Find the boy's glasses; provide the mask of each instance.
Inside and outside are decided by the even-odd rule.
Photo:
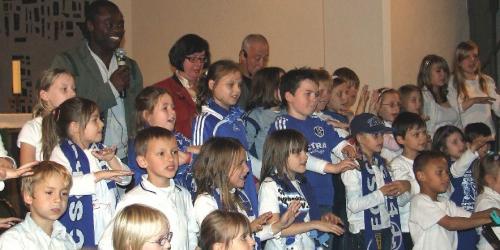
[[[207,58],[203,56],[203,57],[190,56],[186,56],[186,58],[189,62],[194,63],[198,62],[201,63],[207,63],[208,61],[208,59]]]
[[[156,241],[149,241],[147,242],[152,243],[159,244],[160,246],[164,246],[167,242],[171,243],[170,242],[173,236],[173,232],[170,232],[162,236]]]

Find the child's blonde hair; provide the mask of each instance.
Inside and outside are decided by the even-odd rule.
[[[159,234],[162,230],[167,229],[167,233],[169,230],[169,222],[166,216],[158,210],[141,204],[133,204],[125,208],[116,215],[113,225],[113,232],[112,236],[114,249],[121,250],[129,249],[134,250],[140,250],[147,241],[153,237]]]
[[[454,69],[453,74],[454,78],[453,79],[453,85],[456,89],[459,97],[465,100],[469,99],[469,94],[466,88],[465,83],[465,76],[463,70],[460,65],[462,61],[466,59],[473,50],[477,50],[479,53],[479,48],[475,42],[471,41],[465,41],[467,42],[462,42],[458,44],[455,53],[454,63],[453,65]],[[487,89],[486,80],[481,72],[481,64],[478,58],[478,65],[475,74],[479,75],[479,84],[480,88],[483,92],[487,94]]]
[[[200,232],[199,247],[203,250],[212,250],[215,243],[224,243],[226,249],[228,248],[231,241],[237,237],[243,229],[243,235],[247,235],[251,234],[251,229],[249,221],[243,214],[236,212],[216,210],[207,216],[206,216],[201,225]]]
[[[197,190],[197,194],[201,194],[205,193],[212,194],[215,189],[219,189],[220,193],[222,206],[220,209],[224,210],[237,211],[238,207],[245,209],[240,200],[235,195],[230,192],[231,188],[229,181],[231,173],[231,168],[242,156],[244,157],[246,153],[240,142],[236,139],[224,137],[213,137],[204,143],[196,160],[193,167],[194,171],[194,177],[196,181]]]
[[[135,99],[136,117],[136,132],[141,130],[149,125],[143,116],[144,112],[152,113],[156,104],[159,100],[161,96],[166,95],[170,95],[165,89],[159,88],[152,86],[150,86],[145,88],[139,93]]]
[[[22,193],[25,193],[31,196],[33,196],[35,186],[40,182],[45,180],[50,177],[56,175],[62,177],[64,185],[69,191],[72,185],[72,177],[68,170],[62,165],[52,161],[42,161],[37,164],[33,166],[32,170],[33,174],[22,178],[21,185],[21,189]]]
[[[65,74],[74,78],[72,74],[67,69],[53,68],[55,69],[50,69],[43,71],[40,79],[37,83],[36,89],[38,96],[36,105],[33,107],[33,111],[32,113],[33,117],[43,116],[47,115],[50,111],[49,104],[40,97],[40,93],[43,89],[43,91],[48,91],[57,78],[62,75]]]
[[[475,164],[473,167],[473,174],[477,183],[478,193],[482,193],[484,191],[484,187],[488,185],[485,180],[485,175],[489,175],[497,177],[500,166],[500,154],[489,154],[480,160],[475,162]]]

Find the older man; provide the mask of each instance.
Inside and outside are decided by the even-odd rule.
[[[240,98],[238,103],[240,107],[245,108],[248,100],[250,96],[252,78],[255,73],[259,70],[267,66],[269,55],[269,46],[267,40],[263,35],[259,34],[248,34],[244,39],[242,43],[241,48],[239,55],[239,62],[243,75],[243,83],[241,87],[241,93]]]

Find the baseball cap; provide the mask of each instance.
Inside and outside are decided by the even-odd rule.
[[[383,121],[377,116],[373,114],[369,113],[362,113],[362,114],[355,116],[352,120],[350,124],[350,129],[352,137],[353,136],[359,133],[385,133],[392,132],[392,129],[390,127],[386,127]]]

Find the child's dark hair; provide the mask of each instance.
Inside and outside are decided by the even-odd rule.
[[[408,99],[410,94],[414,92],[417,92],[421,99],[422,101],[423,99],[423,98],[421,90],[419,87],[413,84],[405,84],[398,89],[399,95],[400,93],[401,100]],[[404,108],[404,106],[401,106],[401,111],[405,111]],[[422,109],[422,107],[419,108]],[[420,112],[421,114],[421,109]]]
[[[161,96],[169,93],[165,89],[152,86],[145,87],[147,88],[142,89],[135,99],[136,117],[136,130],[138,131],[148,126],[147,122],[143,119],[143,113],[144,111],[152,113],[156,104]]]
[[[223,243],[227,249],[229,246],[230,242],[238,236],[241,230],[243,230],[243,235],[247,236],[252,233],[249,221],[244,215],[238,212],[215,210],[205,217],[200,227],[200,238],[197,246],[203,250],[212,250],[215,243]]]
[[[473,168],[473,175],[474,175],[478,190],[478,193],[482,193],[484,191],[484,187],[488,185],[485,181],[485,176],[490,175],[495,177],[498,176],[498,172],[500,168],[500,154],[489,154],[485,156],[485,157],[478,161],[475,161]]]
[[[234,138],[222,137],[212,137],[203,144],[197,157],[193,165],[194,173],[194,178],[196,182],[197,190],[197,195],[205,193],[211,194],[217,188],[219,189],[221,196],[222,210],[237,211],[237,207],[244,208],[246,207],[241,204],[241,201],[230,192],[231,188],[228,180],[231,173],[230,169],[241,156],[246,154],[244,148],[240,142]]]
[[[238,64],[233,61],[229,60],[219,60],[210,65],[207,72],[205,76],[202,76],[198,83],[197,105],[198,111],[201,111],[201,106],[206,105],[209,99],[213,96],[208,84],[210,80],[217,82],[223,77],[230,73],[237,72],[241,72]]]
[[[153,139],[175,139],[175,135],[170,131],[166,129],[161,127],[157,127],[153,126],[154,127],[149,127],[145,128],[138,132],[135,141],[134,145],[137,156],[144,156],[146,155],[149,142]]]
[[[436,159],[442,159],[447,160],[447,158],[445,154],[439,151],[430,151],[426,150],[419,153],[415,159],[413,165],[413,169],[415,176],[417,176],[417,172],[419,172],[423,171],[430,161]]]
[[[487,137],[492,135],[491,129],[485,124],[481,122],[477,122],[479,123],[471,123],[466,126],[464,130],[465,137],[464,137],[466,142],[472,143],[475,139],[482,136],[483,137]]]
[[[420,115],[410,112],[401,112],[395,119],[392,125],[392,129],[394,137],[395,138],[397,138],[397,136],[401,136],[403,138],[405,137],[409,129],[417,129],[426,128],[426,125]],[[399,145],[402,146],[404,145]]]
[[[417,84],[422,90],[425,86],[431,94],[434,100],[439,104],[447,102],[448,84],[448,79],[450,75],[450,70],[448,65],[445,59],[439,56],[435,55],[428,55],[423,58],[421,63],[420,68],[417,79]],[[431,82],[432,66],[436,65],[446,73],[446,77],[444,80],[445,84],[444,84],[436,90],[435,92]]]
[[[277,173],[278,177],[282,178],[285,176],[287,167],[288,157],[292,154],[300,153],[302,151],[307,151],[308,144],[306,138],[298,131],[291,129],[277,130],[267,136],[263,148],[262,167],[260,180],[264,181],[265,177],[269,177]]]
[[[332,81],[332,88],[335,88],[345,83],[348,83],[348,81],[343,78],[339,77],[335,75],[334,74]]]
[[[300,83],[304,80],[310,80],[318,84],[317,79],[316,81],[316,76],[313,70],[309,68],[300,68],[296,69],[293,69],[284,74],[281,79],[280,89],[280,93],[282,100],[283,105],[287,107],[287,102],[285,96],[286,93],[289,92],[293,95],[295,94],[296,90],[300,87]]]
[[[42,119],[42,151],[44,159],[50,159],[51,153],[55,146],[59,143],[59,139],[70,138],[68,132],[68,128],[71,122],[76,122],[80,125],[81,133],[83,131],[89,121],[92,114],[99,109],[96,103],[87,99],[79,97],[73,97],[63,102],[60,106],[56,108],[49,114]]]
[[[257,107],[263,107],[264,109],[268,109],[272,107],[278,106],[282,103],[279,100],[276,95],[276,91],[279,90],[280,79],[280,75],[286,74],[282,68],[276,67],[269,67],[267,68],[263,68],[256,72],[252,79],[252,87],[250,96],[247,105],[246,110],[249,111]]]
[[[335,76],[337,76],[350,84],[352,83],[353,84],[355,88],[359,88],[360,82],[359,78],[355,72],[351,69],[347,67],[342,67],[337,69],[333,72],[334,77]]]
[[[444,126],[439,128],[434,134],[431,147],[433,151],[438,151],[442,152],[446,154],[447,151],[446,140],[451,134],[458,133],[464,138],[464,135],[462,131],[458,128],[454,126],[450,125],[446,125]]]

